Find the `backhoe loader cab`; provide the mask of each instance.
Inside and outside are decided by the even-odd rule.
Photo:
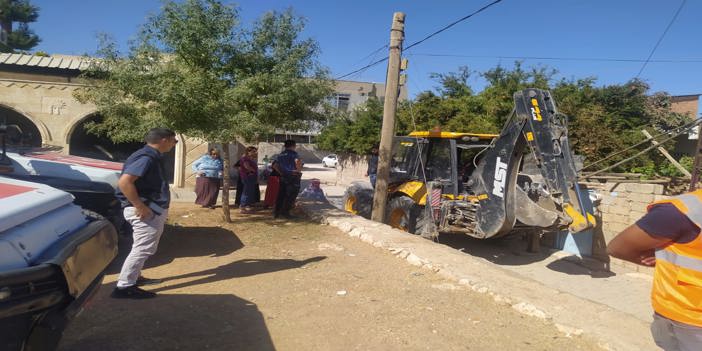
[[[566,229],[576,232],[595,226],[594,216],[581,211],[577,176],[567,138],[566,118],[558,113],[549,92],[535,89],[528,89],[514,94],[515,108],[499,135],[434,131],[416,131],[407,136],[394,138],[385,222],[393,227],[424,236],[433,236],[440,232],[462,233],[479,238],[499,237],[519,229],[541,228]],[[347,189],[344,202],[345,210],[370,218],[373,190],[368,185],[357,183]]]

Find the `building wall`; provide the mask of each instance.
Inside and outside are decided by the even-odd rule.
[[[671,110],[677,113],[686,114],[693,118],[697,117],[699,114],[699,95],[687,95],[683,96],[675,96],[671,97]]]
[[[335,81],[334,92],[340,94],[350,94],[349,107],[349,111],[368,100],[369,97],[376,97],[383,101],[385,94],[385,84],[381,83],[365,82],[341,80]],[[403,85],[400,90],[399,100],[402,101],[407,99],[407,90]]]
[[[69,137],[73,127],[84,118],[95,112],[94,104],[80,104],[73,96],[73,92],[81,86],[70,83],[46,82],[34,82],[10,79],[0,77],[0,104],[17,112],[34,122],[42,135],[42,140],[44,144],[67,148]]]

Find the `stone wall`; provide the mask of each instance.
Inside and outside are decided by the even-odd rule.
[[[298,143],[296,150],[304,163],[321,163],[322,158],[330,153],[319,150],[315,144],[306,144]],[[271,157],[281,152],[283,148],[283,143],[263,142],[257,143],[259,163],[262,163],[265,156]]]
[[[599,185],[588,184],[591,189],[596,189],[598,193],[602,197],[598,209],[602,217],[604,238],[607,243],[618,233],[641,218],[646,212],[646,208],[650,203],[667,198],[664,194],[665,189],[663,185],[659,184],[633,183],[606,183]]]
[[[336,169],[337,170],[336,185],[339,186],[348,186],[354,181],[366,179],[365,176],[368,166],[367,161],[367,157],[355,155],[339,155],[339,162]]]
[[[597,206],[595,214],[599,222],[595,229],[593,247],[593,257],[606,262],[626,267],[639,272],[652,273],[652,268],[640,266],[614,258],[608,257],[606,253],[606,246],[615,236],[642,217],[646,212],[646,208],[650,203],[668,198],[665,185],[659,184],[637,183],[609,183],[586,183],[588,188],[596,190],[601,199]]]
[[[192,138],[186,137],[185,140],[186,150],[184,160],[184,164],[185,187],[194,187],[196,179],[196,175],[192,169],[192,164],[199,158],[208,153],[209,149],[214,147],[221,151],[221,144],[209,143],[197,138]],[[245,147],[239,143],[233,142],[229,144],[230,160],[230,165],[234,165],[241,156]],[[233,168],[230,172],[234,172]]]

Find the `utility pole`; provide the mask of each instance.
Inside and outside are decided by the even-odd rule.
[[[700,179],[700,174],[702,171],[702,125],[696,126],[698,129],[697,137],[698,135],[698,140],[695,152],[695,156],[693,166],[693,170],[691,176],[691,180],[689,190],[691,192],[697,190],[698,183]]]
[[[390,34],[389,55],[386,82],[383,119],[379,149],[379,160],[378,164],[376,185],[374,194],[373,207],[371,219],[378,222],[384,222],[387,195],[388,182],[392,153],[392,144],[394,132],[395,117],[399,92],[399,81],[401,61],[402,46],[404,37],[404,28],[405,14],[401,12],[396,12],[393,16],[393,20]]]

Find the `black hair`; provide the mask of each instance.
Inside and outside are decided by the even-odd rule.
[[[290,148],[288,147],[296,146],[296,142],[294,140],[290,139],[286,140],[285,139],[284,146],[286,148]]]
[[[163,139],[169,138],[171,137],[175,137],[176,133],[170,129],[164,128],[153,128],[148,131],[145,136],[145,142],[148,144],[155,144],[159,143]]]

